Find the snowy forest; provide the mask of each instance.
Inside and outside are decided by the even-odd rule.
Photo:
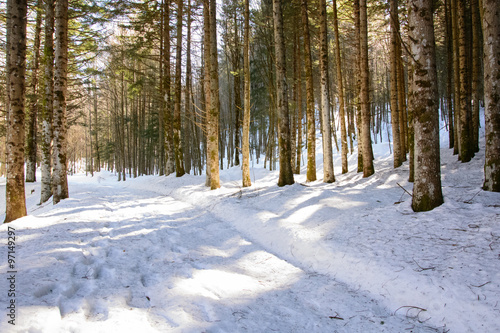
[[[496,0],[101,0],[0,0],[0,217],[4,222],[0,227],[0,332],[492,332],[500,330],[500,2]]]

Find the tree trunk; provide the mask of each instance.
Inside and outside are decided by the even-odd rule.
[[[175,151],[173,127],[173,115],[171,101],[171,80],[170,57],[170,21],[170,6],[171,0],[164,0],[164,16],[165,14],[164,23],[165,21],[163,34],[164,42],[163,44],[164,48],[163,56],[164,56],[163,64],[164,72],[163,76],[164,80],[163,86],[164,90],[165,112],[165,121],[164,126],[165,136],[164,134],[165,142],[165,148],[167,157],[166,164],[166,175],[172,174],[175,170]]]
[[[203,70],[205,105],[204,106],[205,111],[204,124],[206,163],[206,179],[205,186],[210,187],[210,176],[209,153],[208,142],[209,134],[208,136],[209,117],[211,101],[210,78],[211,55],[210,51],[211,47],[210,38],[210,0],[203,0],[203,22],[204,26],[203,49],[203,56],[204,65]]]
[[[285,47],[283,31],[283,20],[281,4],[281,0],[273,0],[274,33],[275,49],[276,83],[276,102],[278,114],[279,135],[278,139],[279,151],[279,167],[280,165],[278,186],[292,185],[294,183],[293,172],[291,166],[291,155],[290,136],[289,121],[288,98],[286,75],[286,68]]]
[[[466,0],[458,0],[457,10],[458,22],[458,31],[459,67],[459,82],[460,96],[459,100],[460,110],[460,136],[459,157],[462,162],[469,162],[474,155],[472,140],[472,133],[470,133],[470,126],[472,119],[469,90],[470,92],[469,81],[468,54],[466,26]]]
[[[100,149],[98,139],[99,128],[98,123],[98,104],[97,87],[94,87],[93,96],[93,110],[95,122],[94,123],[94,137],[95,153],[96,161],[95,163],[96,167],[96,171],[99,172],[100,170],[101,159],[100,156]]]
[[[38,75],[40,59],[40,39],[41,31],[42,9],[42,1],[38,0],[36,6],[36,19],[34,45],[33,52],[34,52],[32,65],[31,66],[31,77],[30,94],[28,97],[29,106],[27,139],[26,150],[26,182],[36,182],[36,169],[37,147],[37,122],[39,103],[38,80]]]
[[[241,86],[240,53],[240,38],[238,32],[238,25],[236,11],[235,9],[234,18],[234,36],[235,40],[233,56],[233,71],[237,74],[234,77],[234,100],[235,104],[234,107],[235,111],[234,116],[235,116],[234,123],[234,165],[236,166],[240,165],[239,155],[240,153],[240,118],[240,111],[243,109],[241,103]],[[228,160],[230,159],[228,155]]]
[[[26,50],[27,4],[26,0],[17,0],[19,1],[8,0],[7,4],[8,18],[7,33],[9,37],[7,66],[8,70],[8,94],[7,138],[6,155],[7,161],[6,180],[6,212],[5,223],[7,223],[27,215],[25,196],[24,152],[25,136],[25,84]]]
[[[453,62],[454,84],[454,130],[454,154],[459,154],[460,148],[460,137],[461,133],[460,118],[461,114],[460,107],[460,79],[459,72],[460,68],[459,61],[459,40],[457,6],[457,2],[461,0],[451,0],[451,20],[452,28],[453,50]]]
[[[473,105],[472,106],[472,119],[473,129],[471,134],[472,136],[472,152],[479,152],[479,108],[480,90],[479,92],[481,77],[481,26],[479,12],[478,0],[471,0],[472,28],[472,86],[471,88]]]
[[[218,60],[216,26],[216,0],[210,0],[210,18],[209,22],[210,48],[210,102],[208,115],[207,138],[207,144],[208,156],[207,165],[210,169],[210,186],[212,190],[220,187],[219,170],[219,154],[218,150],[219,140],[218,134],[219,132],[219,110],[220,106],[219,97]]]
[[[361,84],[360,95],[362,132],[361,130],[363,145],[363,177],[369,177],[374,173],[373,158],[373,154],[371,141],[370,128],[371,115],[369,95],[370,83],[369,85],[370,76],[368,62],[368,41],[367,18],[367,11],[366,0],[359,0],[360,8],[360,64]]]
[[[415,212],[431,210],[443,203],[441,185],[440,156],[439,143],[439,103],[438,96],[433,15],[433,0],[409,0],[409,21],[411,62],[412,106],[415,136],[415,181],[413,189],[412,207]]]
[[[41,89],[43,92],[41,122],[42,122],[41,159],[41,196],[40,203],[46,202],[52,195],[52,143],[53,131],[52,129],[54,89],[53,77],[54,65],[54,48],[53,44],[54,24],[54,0],[46,0],[45,15],[44,58],[43,56],[44,74],[44,78],[42,81],[43,88]]]
[[[300,45],[300,37],[298,32],[297,35],[296,44],[296,49],[297,75],[297,120],[297,132],[296,155],[295,170],[295,174],[300,174],[301,159],[302,147],[302,121],[303,117],[302,96],[302,73]]]
[[[337,72],[337,79],[339,99],[339,112],[341,131],[341,147],[342,169],[342,174],[348,173],[348,162],[347,155],[348,151],[347,138],[347,133],[345,116],[345,103],[342,73],[342,68],[340,50],[340,38],[338,24],[338,17],[337,4],[336,0],[333,0],[333,20],[335,36],[335,52]]]
[[[195,142],[192,141],[193,136],[192,127],[195,121],[192,106],[192,73],[191,50],[191,27],[192,23],[191,12],[191,0],[189,0],[187,10],[187,40],[186,47],[187,45],[186,56],[186,77],[185,100],[185,115],[186,120],[184,123],[184,165],[186,173],[190,173],[192,164],[193,154]]]
[[[302,23],[303,27],[304,47],[305,68],[306,82],[306,110],[307,132],[307,180],[308,182],[316,180],[316,178],[315,143],[316,145],[315,134],[315,122],[314,97],[311,52],[309,25],[307,3],[308,5],[308,0],[301,0]]]
[[[67,148],[66,136],[67,128],[66,114],[67,76],[68,52],[68,0],[57,0],[55,10],[55,36],[56,34],[55,57],[54,90],[54,117],[53,122],[54,136],[53,167],[54,165],[53,180],[53,201],[55,205],[61,200],[68,198],[69,194],[68,191],[66,150]]]
[[[176,65],[175,88],[175,106],[173,123],[174,131],[175,162],[176,170],[176,177],[182,177],[185,173],[183,162],[184,162],[183,152],[181,138],[181,66],[182,44],[182,32],[183,0],[177,0],[177,34],[176,57]]]
[[[448,115],[449,147],[450,149],[454,147],[454,120],[453,111],[454,107],[452,98],[453,90],[453,49],[452,30],[451,19],[450,4],[450,0],[445,0],[445,18],[446,32],[445,36],[447,53],[447,90],[446,94],[448,110]]]
[[[483,14],[482,18],[484,63],[485,120],[485,164],[484,168],[485,178],[483,189],[489,191],[500,192],[500,91],[500,30],[500,3],[496,0],[482,0],[482,6]]]
[[[160,98],[159,113],[158,135],[159,145],[159,175],[161,176],[165,175],[165,163],[166,157],[165,146],[165,108],[166,110],[165,103],[163,96],[165,95],[165,89],[164,85],[165,81],[164,76],[164,54],[165,50],[164,46],[165,40],[164,36],[165,30],[165,25],[168,24],[165,16],[165,5],[164,0],[161,0],[160,9],[160,48],[159,50],[160,54],[159,65],[159,94]]]
[[[401,112],[398,108],[398,78],[399,66],[399,62],[397,48],[400,42],[397,28],[396,27],[396,23],[399,19],[398,14],[398,5],[397,0],[390,0],[390,15],[391,37],[391,52],[390,59],[391,57],[390,66],[391,71],[390,82],[390,95],[391,117],[393,144],[393,161],[394,169],[402,165],[401,156],[401,144],[399,114]]]
[[[328,87],[329,79],[328,74],[329,70],[328,65],[328,45],[326,15],[326,0],[319,0],[320,24],[320,49],[321,95],[322,136],[323,158],[323,172],[324,174],[323,181],[327,183],[331,183],[335,181],[333,162],[333,154],[331,126],[329,91]]]
[[[243,125],[242,148],[242,186],[245,187],[251,186],[251,181],[249,163],[249,135],[250,123],[251,93],[250,70],[250,55],[249,38],[250,32],[249,15],[249,0],[245,0],[244,7],[244,69],[244,116]]]

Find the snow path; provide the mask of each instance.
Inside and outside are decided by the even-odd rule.
[[[352,289],[329,276],[300,269],[247,239],[229,225],[208,211],[151,191],[128,189],[128,183],[118,183],[112,178],[100,178],[99,184],[72,183],[72,197],[55,206],[36,207],[33,215],[9,224],[18,230],[19,239],[17,247],[19,259],[18,288],[18,322],[14,331],[5,321],[5,309],[2,314],[1,332],[127,332],[135,330],[142,332],[235,332],[246,331],[315,332],[336,331],[340,332],[401,331],[414,327],[415,321],[394,315],[367,293]],[[417,322],[420,331],[434,331]],[[0,298],[3,305],[6,301],[3,293]]]
[[[320,181],[304,184],[304,174],[296,177],[297,184],[281,188],[276,187],[277,172],[253,168],[253,187],[244,189],[239,188],[240,169],[234,168],[221,172],[222,188],[212,191],[204,187],[204,177],[186,175],[182,178],[150,176],[118,182],[113,174],[103,172],[91,178],[80,175],[70,177],[70,197],[54,207],[50,202],[38,207],[39,183],[27,184],[29,216],[0,227],[0,272],[7,272],[7,226],[16,228],[16,286],[17,322],[15,328],[6,322],[8,279],[0,278],[0,332],[370,332],[500,332],[500,194],[481,191],[484,149],[470,163],[462,164],[447,149],[443,149],[441,162],[445,203],[431,212],[414,214],[410,207],[410,198],[397,184],[411,192],[411,185],[406,180],[409,165],[393,170],[389,155],[377,156],[375,176],[365,179],[353,171],[337,177],[337,183],[325,184]],[[0,209],[6,200],[0,198]]]

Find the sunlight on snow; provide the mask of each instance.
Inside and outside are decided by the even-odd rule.
[[[192,278],[187,280],[182,280],[178,282],[177,286],[183,290],[186,294],[195,295],[199,295],[214,299],[227,298],[231,297],[254,296],[256,292],[262,293],[267,291],[265,287],[259,283],[259,281],[254,278],[245,275],[217,270],[202,270],[194,273]]]

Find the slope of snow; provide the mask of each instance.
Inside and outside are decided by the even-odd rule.
[[[394,171],[386,143],[375,145],[376,175],[365,179],[355,171],[356,153],[350,156],[351,172],[340,176],[340,156],[335,155],[337,181],[331,185],[322,183],[321,156],[318,156],[318,182],[305,183],[304,171],[296,177],[296,184],[282,188],[277,187],[277,171],[270,172],[257,165],[252,171],[253,187],[241,188],[239,167],[221,171],[222,187],[214,192],[204,187],[204,177],[187,175],[181,178],[149,176],[117,182],[114,174],[102,172],[90,177],[79,175],[70,177],[70,197],[54,207],[50,202],[38,207],[39,183],[26,185],[29,216],[0,227],[0,332],[413,332],[496,332],[500,327],[500,194],[481,191],[484,149],[468,164],[459,163],[447,148],[442,150],[442,174],[445,203],[431,212],[414,214],[410,208],[411,198],[400,186],[411,192],[412,184],[407,182],[408,163]],[[7,277],[7,227],[15,228],[16,237],[16,326],[9,325],[7,314],[9,281]],[[3,211],[5,199],[0,198]]]

